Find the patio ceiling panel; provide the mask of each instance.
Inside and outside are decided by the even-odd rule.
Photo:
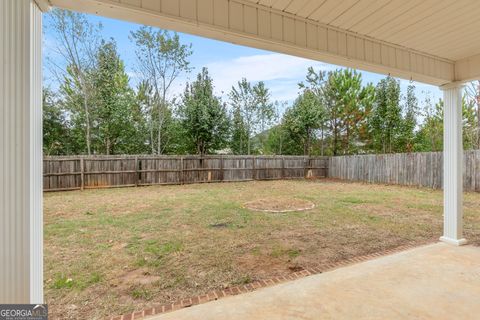
[[[385,1],[346,0],[341,2],[334,0],[306,1],[302,0],[254,0],[117,0],[49,0],[53,6],[101,15],[179,31],[253,47],[289,54],[369,71],[387,74],[437,85],[449,83],[455,80],[454,61],[446,57],[441,57],[386,41],[380,38],[377,39],[354,31],[355,27],[374,30],[369,23],[380,26],[395,18],[394,8],[403,13],[415,4],[422,4],[416,0],[411,0],[406,2],[394,0],[385,5]],[[335,22],[349,23],[341,17],[351,16],[351,12],[363,18],[351,25],[349,30],[336,26]],[[409,6],[401,6],[407,2]]]
[[[479,31],[480,27],[480,5],[478,0],[349,0],[342,1],[332,0],[292,0],[287,4],[283,1],[269,1],[247,0],[253,3],[263,5],[270,3],[272,8],[307,19],[383,41],[391,43],[455,61],[480,53]]]

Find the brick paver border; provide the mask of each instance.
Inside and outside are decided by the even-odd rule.
[[[255,281],[249,284],[231,287],[221,290],[212,291],[205,294],[186,299],[179,300],[172,303],[164,304],[140,311],[112,317],[106,319],[113,320],[128,320],[141,319],[148,316],[156,315],[177,310],[188,307],[220,299],[226,297],[254,291],[258,289],[320,273],[333,270],[337,268],[357,263],[392,254],[430,244],[437,242],[432,240],[419,243],[411,243],[383,251],[366,255],[355,257],[324,265],[320,267],[312,267],[284,276],[277,277],[266,280]]]

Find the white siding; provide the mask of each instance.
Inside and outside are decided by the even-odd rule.
[[[42,113],[41,40],[42,34],[41,25],[41,12],[33,0],[1,0],[0,6],[0,74],[0,219],[0,303],[43,303],[43,252],[42,181]]]

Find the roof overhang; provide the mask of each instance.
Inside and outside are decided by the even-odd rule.
[[[472,80],[480,77],[480,55],[475,56],[457,61],[393,43],[319,22],[257,3],[251,0],[84,0],[50,0],[51,5],[63,8],[182,32],[242,45],[278,52],[383,74],[390,74],[401,78],[413,80],[435,85],[443,85],[451,82]]]
[[[48,12],[50,9],[50,5],[49,0],[35,0],[35,2],[42,12]]]

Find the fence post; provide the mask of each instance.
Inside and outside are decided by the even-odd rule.
[[[305,157],[303,158],[304,168],[304,177],[306,180],[307,176],[307,158]]]
[[[253,171],[252,176],[253,180],[256,180],[256,166],[255,162],[256,162],[255,156],[252,156],[252,165]]]
[[[138,156],[135,156],[135,187],[138,187],[139,182],[138,167]]]
[[[283,155],[281,159],[282,161],[282,165],[281,178],[284,179],[285,179],[285,159]]]
[[[180,172],[180,182],[182,186],[184,183],[184,159],[183,155],[180,159],[180,167],[181,165]]]
[[[84,190],[84,158],[82,157],[80,157],[80,172],[81,186],[81,190]]]
[[[221,179],[220,179],[223,183],[224,179],[224,159],[222,155],[220,158],[220,173]]]

